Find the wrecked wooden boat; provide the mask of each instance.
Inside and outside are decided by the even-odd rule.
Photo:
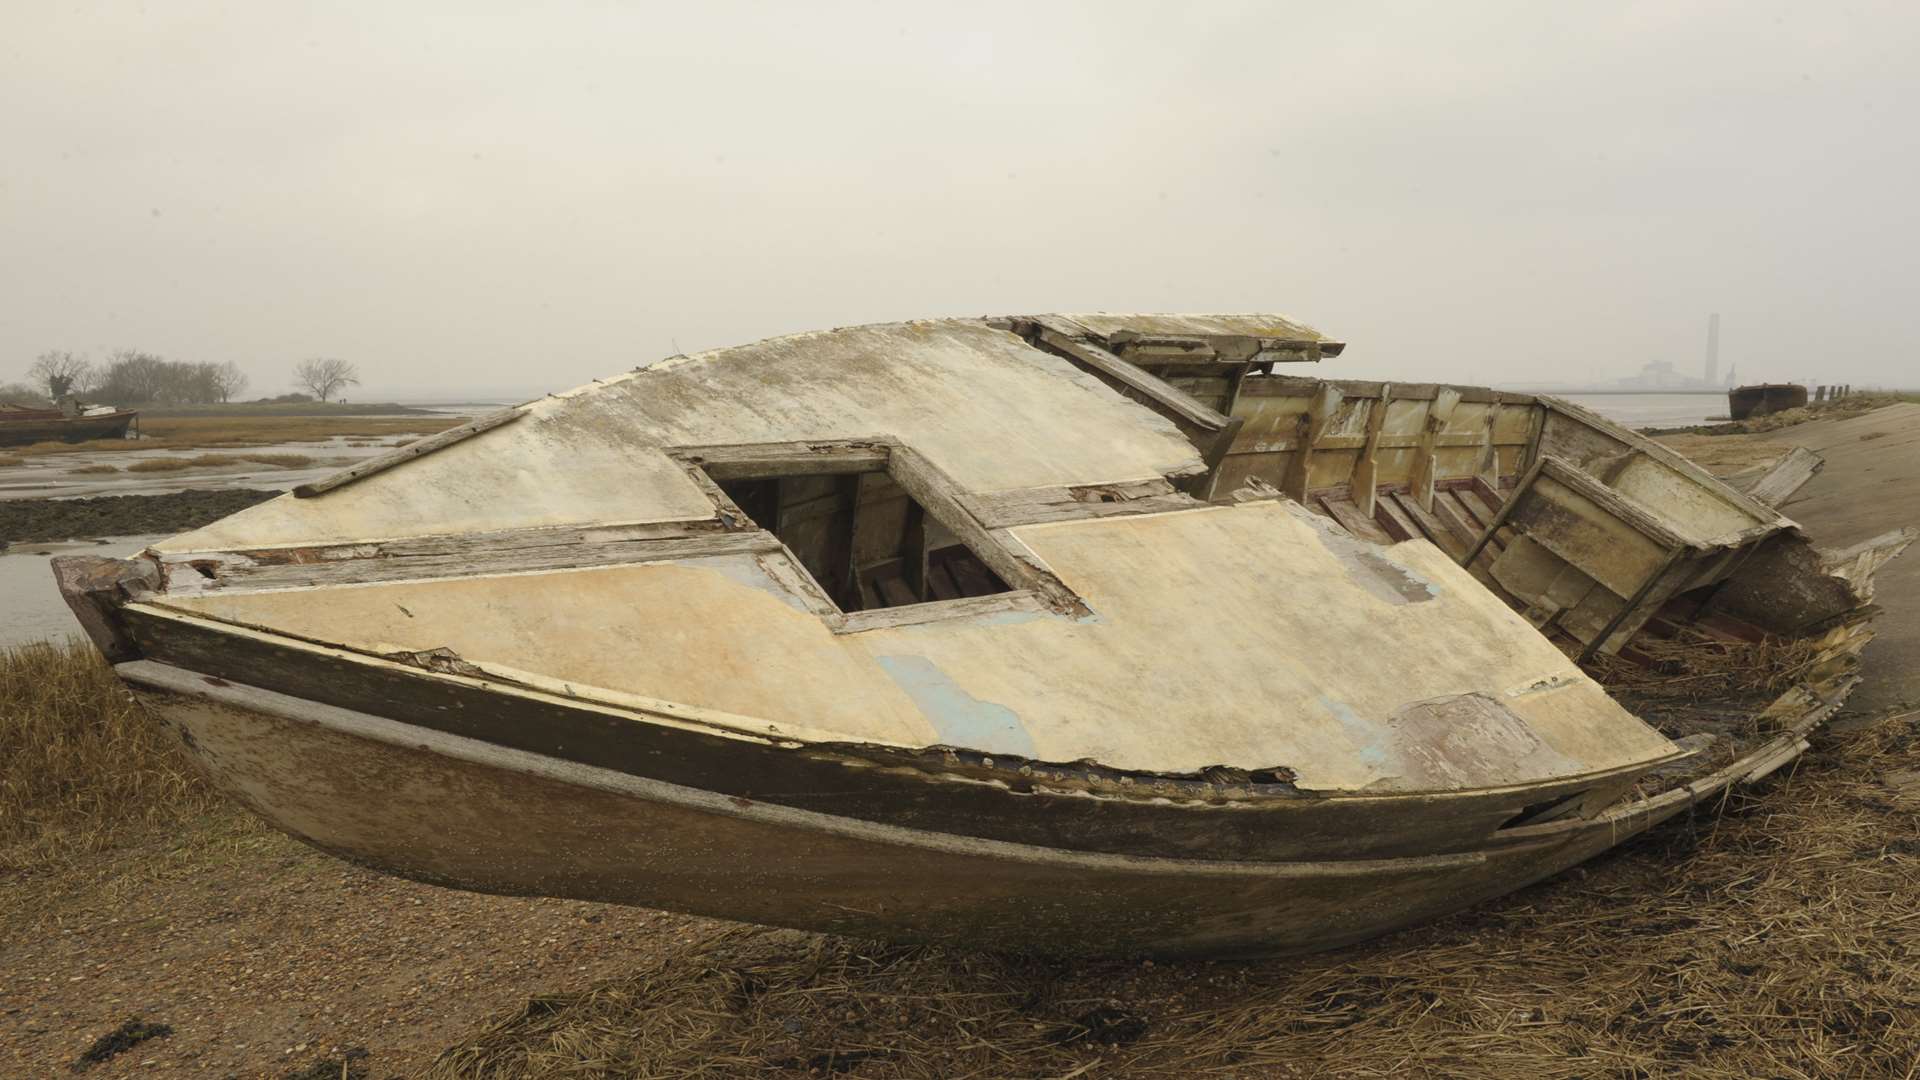
[[[33,409],[0,403],[0,446],[16,446],[55,441],[74,442],[125,437],[138,416],[138,410],[101,409],[84,411],[70,404],[55,409]]]
[[[218,785],[278,827],[343,859],[460,889],[611,901],[839,933],[1068,953],[1280,953],[1333,947],[1461,908],[1550,875],[1793,760],[1851,687],[1869,628],[1872,571],[1913,538],[1901,533],[1844,553],[1816,550],[1775,507],[1813,470],[1803,459],[1729,486],[1659,445],[1555,399],[1475,388],[1298,378],[1285,371],[1341,353],[1341,344],[1280,316],[1098,315],[918,321],[804,334],[663,361],[431,437],[122,560],[58,559],[62,591],[118,674]],[[1798,661],[1777,686],[1714,714],[1634,715],[1589,670],[1657,670],[1661,641],[1792,642]]]

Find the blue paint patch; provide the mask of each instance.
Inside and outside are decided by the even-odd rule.
[[[784,585],[772,578],[760,564],[750,556],[710,556],[680,561],[677,565],[715,570],[733,582],[775,596],[796,611],[811,612],[803,599],[790,592]]]
[[[931,722],[943,743],[968,749],[1029,757],[1036,756],[1035,744],[1015,713],[1004,705],[975,698],[927,658],[908,655],[885,655],[876,657],[879,664]]]
[[[1377,726],[1366,723],[1358,717],[1347,703],[1322,694],[1319,700],[1321,705],[1336,717],[1355,748],[1357,758],[1370,767],[1381,769],[1389,764],[1389,753],[1380,741],[1388,735]]]

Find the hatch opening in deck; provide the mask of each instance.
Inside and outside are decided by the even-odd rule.
[[[828,596],[844,613],[1004,593],[1013,591],[947,524],[911,495],[884,465],[856,472],[756,476],[719,481],[720,488],[753,522],[778,537]]]

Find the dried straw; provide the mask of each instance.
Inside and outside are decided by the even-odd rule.
[[[173,822],[209,808],[215,800],[180,752],[174,735],[140,711],[125,688],[90,643],[73,641],[0,649],[0,872],[40,866],[121,843],[129,829]]]

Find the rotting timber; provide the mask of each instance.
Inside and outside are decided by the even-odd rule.
[[[822,931],[1055,952],[1247,955],[1331,948],[1475,903],[1552,874],[1793,759],[1850,690],[1869,629],[1872,571],[1913,539],[1901,532],[1841,553],[1815,549],[1775,507],[1818,466],[1796,457],[1733,488],[1659,446],[1562,401],[1465,387],[1324,381],[1274,372],[1341,353],[1340,344],[1278,315],[1100,315],[920,321],[811,333],[673,359],[512,409],[156,545],[132,560],[57,559],[64,595],[122,678],[218,784],[278,827],[339,856],[396,874],[473,890],[615,901]],[[1763,697],[1636,717],[1588,673],[1628,670],[1657,686],[1664,651],[1681,641],[1776,647],[1795,661]]]

